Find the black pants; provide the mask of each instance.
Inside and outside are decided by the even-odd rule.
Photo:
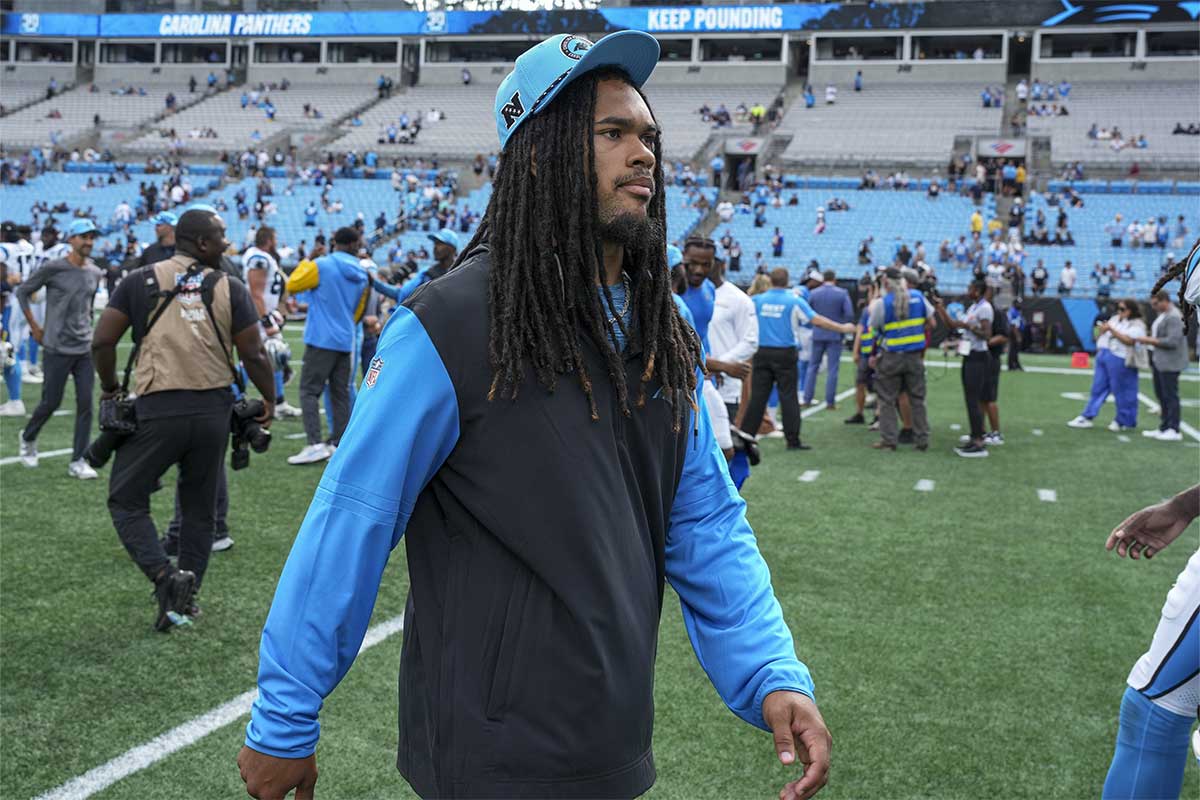
[[[757,435],[772,388],[777,388],[783,420],[783,430],[788,444],[799,443],[801,420],[797,390],[797,349],[793,347],[760,347],[753,358],[753,369],[751,379],[751,392],[741,430],[751,435]]]
[[[985,433],[983,412],[980,406],[988,382],[991,365],[991,355],[986,351],[974,351],[964,359],[961,371],[962,384],[967,408],[970,427],[970,435],[973,440],[981,440]]]
[[[306,345],[301,375],[300,396],[303,423],[308,445],[321,443],[320,400],[327,382],[329,386],[333,418],[329,421],[331,432],[330,441],[337,445],[348,421],[350,406],[349,384],[351,377],[351,354]]]
[[[44,380],[40,402],[32,414],[22,434],[23,439],[28,442],[35,441],[41,429],[61,404],[68,378],[73,378],[76,392],[76,416],[74,428],[72,461],[79,460],[87,447],[91,435],[94,376],[93,364],[90,353],[75,355],[60,354],[46,350],[44,354]]]
[[[108,507],[122,544],[150,581],[169,563],[150,512],[150,497],[159,479],[171,465],[178,465],[178,491],[182,518],[179,533],[178,568],[195,572],[198,583],[203,577],[212,547],[217,488],[230,427],[230,412],[216,412],[140,420],[137,431],[117,448],[110,478]]]
[[[1021,369],[1019,358],[1022,336],[1021,332],[1015,328],[1011,328],[1008,346],[1008,369],[1011,371]]]
[[[1161,421],[1159,431],[1173,430],[1177,432],[1180,428],[1181,405],[1178,388],[1180,372],[1162,372],[1155,368],[1153,372],[1153,384],[1156,396],[1161,407]]]
[[[229,502],[225,464],[222,462],[218,472],[217,491],[214,513],[214,540],[229,535],[228,521],[227,521]],[[175,493],[174,505],[175,509],[173,518],[169,524],[166,537],[168,541],[178,539],[181,530],[183,514],[180,499],[180,490],[177,482]]]

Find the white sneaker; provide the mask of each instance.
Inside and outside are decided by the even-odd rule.
[[[26,366],[31,374],[41,382],[44,378],[44,373],[41,367],[36,364],[26,363]]]
[[[1080,415],[1067,423],[1068,427],[1079,429],[1086,429],[1094,427],[1092,420]]]
[[[1143,437],[1151,439],[1159,439],[1162,432],[1156,429],[1143,430],[1142,433]]]
[[[234,540],[227,534],[213,540],[211,548],[212,552],[220,552],[230,550],[234,545]]]
[[[971,438],[969,435],[961,435],[958,440],[960,445],[965,445],[971,442]],[[985,438],[985,444],[986,442],[986,436]]]
[[[1132,428],[1125,426],[1120,425],[1115,419],[1107,426],[1107,430],[1114,432],[1121,432],[1131,430]]]
[[[308,445],[296,455],[287,458],[287,463],[294,465],[302,465],[316,463],[326,460],[332,455],[327,445],[322,443]]]
[[[785,434],[782,430],[776,429],[767,434],[766,433],[764,438],[777,439],[781,439],[785,438]]]
[[[0,404],[0,417],[16,417],[25,416],[26,412],[25,406],[22,400],[16,399]]]
[[[992,446],[1003,445],[1004,443],[1003,437],[1001,433],[997,431],[993,431],[984,436],[984,444],[987,446]]]
[[[22,383],[31,384],[42,384],[44,381],[44,376],[38,368],[28,363],[22,363]]]
[[[81,480],[89,480],[98,478],[97,472],[88,464],[83,459],[79,459],[70,463],[68,469],[68,475]]]
[[[1183,440],[1183,437],[1180,431],[1176,430],[1168,430],[1164,431],[1161,431],[1157,437],[1157,440],[1167,442],[1178,442]]]
[[[36,441],[27,442],[23,439],[23,431],[18,434],[19,438],[19,456],[23,465],[29,468],[36,468],[38,465],[38,453]]]
[[[301,409],[295,407],[285,402],[275,406],[275,419],[294,418],[301,417],[302,413]]]

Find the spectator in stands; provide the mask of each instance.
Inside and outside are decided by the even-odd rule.
[[[318,208],[314,202],[310,201],[304,211],[305,221],[305,227],[315,227],[318,213]]]
[[[1096,285],[1096,291],[1097,299],[1107,301],[1111,296],[1113,286],[1115,282],[1115,277],[1107,270],[1103,270],[1097,275],[1094,269],[1093,274],[1093,279]]]
[[[979,235],[983,233],[984,223],[983,217],[979,209],[974,209],[970,217],[970,230],[973,235]]]
[[[1190,231],[1186,224],[1184,215],[1180,214],[1177,218],[1176,224],[1173,232],[1173,236],[1171,246],[1176,249],[1182,249],[1187,242],[1187,238]]]
[[[837,87],[831,83],[826,85],[825,94],[825,103],[829,105],[836,103],[837,93]]]
[[[1062,79],[1058,86],[1058,93],[1061,99],[1066,100],[1069,96],[1072,87],[1069,81]]]
[[[710,167],[712,174],[712,185],[717,188],[721,188],[722,182],[722,176],[726,166],[724,157],[720,153],[716,153],[710,162]]]
[[[1063,297],[1069,297],[1074,287],[1076,280],[1076,271],[1070,260],[1067,260],[1061,270],[1059,279],[1058,290],[1058,294]]]
[[[949,239],[943,239],[939,246],[938,253],[938,263],[949,263],[953,257],[953,251]]]
[[[216,86],[218,82],[218,77],[214,72],[210,72],[207,77],[207,85],[210,90],[215,90]]]
[[[803,91],[803,97],[806,110],[815,107],[815,95],[813,90],[811,84],[806,84]]]
[[[1122,214],[1117,213],[1113,221],[1106,226],[1105,230],[1109,235],[1111,247],[1118,248],[1122,246],[1123,238],[1125,231]]]
[[[469,86],[472,80],[472,76],[470,70],[464,66],[461,72],[461,78],[463,86]]]
[[[1026,103],[1029,97],[1029,86],[1026,80],[1023,78],[1017,82],[1015,89],[1015,95],[1019,103]]]
[[[1032,287],[1032,292],[1035,297],[1040,297],[1045,293],[1048,279],[1048,271],[1045,267],[1043,262],[1040,258],[1031,273]]]
[[[1149,217],[1141,229],[1142,246],[1145,248],[1153,248],[1158,242],[1158,226],[1154,217]]]
[[[755,270],[756,274],[767,274],[769,266],[761,251],[755,253]]]
[[[1120,274],[1120,278],[1124,280],[1133,280],[1135,276],[1131,262],[1126,262],[1122,268]]]

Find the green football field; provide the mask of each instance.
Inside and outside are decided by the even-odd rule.
[[[1151,562],[1123,562],[1102,549],[1106,535],[1127,513],[1185,488],[1200,475],[1200,442],[1189,435],[1183,445],[1067,428],[1090,384],[1090,371],[1067,369],[1066,359],[1026,357],[1026,364],[1053,371],[1003,374],[1001,405],[1006,444],[986,459],[960,460],[951,450],[966,421],[957,369],[930,366],[931,450],[879,453],[868,449],[871,433],[842,423],[850,408],[810,413],[803,426],[811,452],[791,453],[771,439],[743,494],[800,655],[813,671],[818,701],[834,737],[833,762],[826,798],[1082,798],[1098,796],[1112,750],[1125,675],[1150,641],[1164,596],[1200,539],[1200,525]],[[243,734],[247,694],[254,688],[259,633],[284,559],[322,470],[283,462],[303,445],[299,420],[276,424],[272,450],[230,477],[232,550],[212,556],[198,623],[165,635],[154,633],[150,586],[121,548],[105,507],[106,479],[81,484],[66,476],[67,455],[47,456],[35,471],[12,462],[20,421],[5,418],[0,430],[0,798],[25,799],[65,787],[59,797],[208,798],[245,796],[234,762]],[[770,736],[745,725],[725,709],[692,655],[674,594],[666,593],[657,669],[656,798],[771,798],[797,773],[777,765]],[[397,671],[402,637],[397,633],[365,651],[323,709],[318,797],[391,798],[412,796],[395,769]],[[372,624],[396,626],[408,586],[402,546],[387,571]],[[69,447],[72,417],[53,417],[38,442],[44,454]],[[1182,385],[1187,422],[1200,427],[1200,384],[1193,373]],[[154,496],[155,517],[164,528],[171,512],[170,488]],[[1190,761],[1183,797],[1200,794],[1197,765]],[[25,386],[30,411],[40,387]],[[297,358],[301,330],[288,329]],[[1144,405],[1138,423],[1157,424]],[[842,367],[843,390],[853,370]]]

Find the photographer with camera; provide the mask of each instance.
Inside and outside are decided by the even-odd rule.
[[[273,375],[263,344],[256,310],[245,285],[218,268],[227,245],[223,219],[208,210],[190,210],[181,217],[176,229],[177,253],[171,259],[134,271],[119,284],[97,326],[93,341],[93,355],[102,388],[100,419],[103,434],[88,450],[92,464],[107,459],[106,450],[116,449],[107,502],[116,530],[130,555],[154,585],[158,607],[155,628],[161,632],[199,613],[193,598],[203,578],[211,549],[218,481],[231,424],[234,432],[234,470],[246,465],[249,443],[258,453],[266,449],[275,400]],[[177,464],[181,520],[177,568],[170,563],[150,514],[150,496],[164,471]],[[235,403],[229,384],[240,383],[228,344],[235,345],[246,372],[265,399]],[[116,344],[131,326],[135,345],[125,369],[124,383],[117,382]],[[132,398],[126,395],[133,377]]]

